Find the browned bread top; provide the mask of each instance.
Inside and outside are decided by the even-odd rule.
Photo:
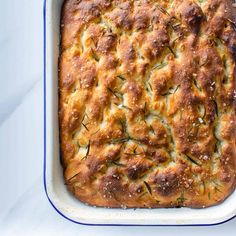
[[[174,207],[178,206],[197,207],[206,207],[220,203],[235,189],[236,177],[236,77],[236,43],[235,20],[236,12],[231,0],[70,0],[66,0],[62,9],[61,34],[61,52],[59,70],[59,85],[60,101],[59,106],[61,151],[66,185],[80,200],[92,205],[110,207]]]

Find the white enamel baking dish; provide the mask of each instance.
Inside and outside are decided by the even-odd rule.
[[[85,205],[77,200],[68,192],[64,183],[60,161],[59,152],[58,123],[58,86],[57,82],[58,78],[58,67],[59,45],[60,35],[59,31],[60,21],[60,13],[63,0],[44,0],[44,44],[44,65],[45,69],[44,76],[44,139],[44,183],[46,194],[50,202],[57,212],[66,218],[76,223],[91,225],[213,225],[223,223],[235,217],[236,213],[236,191],[223,203],[218,206],[205,209],[189,209],[185,208],[165,209],[113,209],[97,208]]]

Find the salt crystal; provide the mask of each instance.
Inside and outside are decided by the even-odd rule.
[[[200,117],[198,119],[201,124],[204,123],[203,119]]]

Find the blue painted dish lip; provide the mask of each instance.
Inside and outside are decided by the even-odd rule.
[[[185,224],[181,225],[175,224],[153,224],[149,225],[143,224],[99,224],[85,223],[74,220],[70,218],[60,211],[53,202],[49,195],[47,190],[46,177],[46,125],[46,8],[47,0],[43,0],[43,41],[44,43],[43,50],[44,55],[43,56],[43,74],[44,78],[43,89],[43,96],[44,102],[43,100],[44,108],[44,136],[43,134],[44,140],[44,155],[43,174],[43,178],[44,190],[47,198],[50,203],[57,213],[67,220],[76,224],[90,226],[147,226],[161,226],[174,227],[179,226],[183,227],[190,226],[215,226],[223,224],[230,221],[236,217],[236,214],[232,217],[221,222],[210,224]]]

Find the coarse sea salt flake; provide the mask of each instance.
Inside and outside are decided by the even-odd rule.
[[[203,119],[200,117],[198,119],[201,124],[204,123]]]

